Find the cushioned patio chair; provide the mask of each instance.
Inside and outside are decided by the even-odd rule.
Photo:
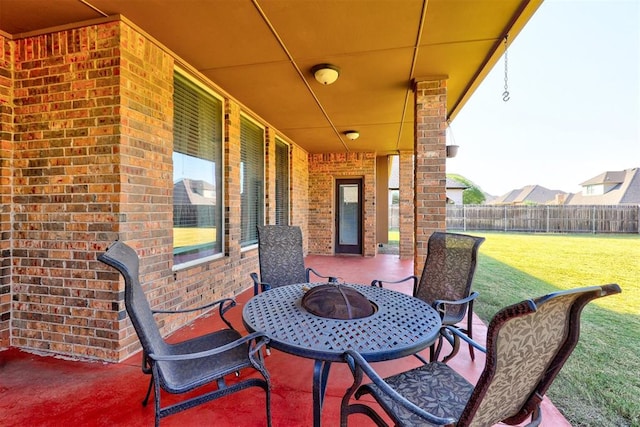
[[[266,406],[267,424],[271,426],[270,396],[271,388],[269,375],[263,364],[259,350],[267,341],[263,334],[255,333],[242,337],[231,325],[224,316],[227,311],[237,303],[232,299],[222,299],[198,308],[186,310],[152,310],[139,281],[139,258],[133,249],[120,241],[116,241],[97,259],[121,272],[125,282],[125,303],[126,309],[143,348],[142,367],[143,372],[151,375],[150,384],[143,402],[143,407],[147,405],[153,387],[155,402],[155,425],[158,426],[161,418],[250,387],[260,387],[266,392]],[[176,313],[210,309],[217,306],[222,319],[228,328],[177,343],[168,343],[162,337],[154,317],[158,313]],[[163,408],[161,404],[161,390],[174,394],[185,393],[211,383],[217,383],[217,387]],[[225,376],[237,376],[243,368],[252,368],[258,371],[262,377],[235,378],[227,384]]]
[[[539,425],[542,417],[540,405],[544,395],[572,352],[579,339],[581,310],[590,300],[621,292],[617,284],[576,289],[551,294],[532,300],[527,300],[503,309],[496,314],[488,326],[485,366],[475,387],[443,362],[433,362],[405,372],[382,379],[360,355],[352,351],[345,353],[344,357],[354,373],[354,383],[347,391],[341,403],[341,426],[346,427],[349,414],[358,413],[367,415],[379,426],[387,426],[386,422],[372,407],[362,403],[349,403],[354,392],[357,399],[366,394],[372,395],[396,426],[423,426],[427,425],[464,426],[491,426],[499,422],[514,425],[530,420],[529,426]],[[372,383],[359,387],[364,373],[371,379]]]
[[[325,276],[321,275],[312,268],[305,268],[304,260],[302,234],[300,227],[296,226],[264,225],[258,227],[258,245],[260,277],[255,272],[251,274],[254,285],[254,294],[273,288],[286,285],[302,283],[307,283],[311,281],[311,273],[320,278],[326,279],[330,282],[337,282],[337,277]]]
[[[378,286],[385,284],[401,283],[409,280],[413,280],[413,295],[423,300],[434,307],[441,314],[442,326],[441,333],[437,342],[430,348],[430,361],[437,360],[442,344],[443,336],[453,345],[453,350],[443,361],[447,361],[457,353],[460,337],[468,343],[471,359],[475,360],[474,347],[481,349],[473,340],[472,322],[473,304],[479,293],[471,292],[472,284],[477,262],[477,255],[479,247],[484,241],[484,237],[476,237],[462,234],[439,232],[433,232],[428,241],[428,252],[420,279],[413,275],[396,281],[380,280],[374,280],[371,285]],[[457,325],[467,316],[466,327]],[[415,356],[427,363],[419,354]]]

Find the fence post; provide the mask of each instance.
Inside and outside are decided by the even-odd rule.
[[[592,209],[592,234],[596,234],[596,206],[594,205]]]
[[[550,207],[548,206],[545,207],[546,211],[546,233],[549,233],[549,223],[550,211]]]
[[[506,233],[507,229],[507,208],[505,204],[504,209],[504,230]]]
[[[466,205],[463,204],[463,212],[462,210],[463,218],[463,231],[467,232],[466,231]]]

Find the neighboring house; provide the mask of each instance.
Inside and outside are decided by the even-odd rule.
[[[463,205],[463,193],[465,189],[470,187],[454,179],[446,178],[446,190],[447,204]]]
[[[574,194],[567,195],[564,204],[573,205],[635,205],[640,204],[640,172],[637,167],[620,171],[606,171],[580,184],[583,188],[582,192]]]
[[[567,193],[557,190],[551,190],[538,185],[530,185],[522,188],[513,190],[505,194],[486,203],[486,204],[497,205],[513,205],[536,204],[551,204],[556,203],[556,198],[561,197]]]
[[[174,204],[174,227],[185,227],[202,226],[215,227],[215,209],[213,209],[216,205],[216,190],[214,185],[203,180],[197,180],[184,178],[174,183]]]

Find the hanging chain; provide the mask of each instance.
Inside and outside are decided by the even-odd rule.
[[[509,101],[510,97],[508,86],[508,33],[504,39],[504,50],[505,48],[504,55],[504,91],[502,95],[503,101],[505,102]]]

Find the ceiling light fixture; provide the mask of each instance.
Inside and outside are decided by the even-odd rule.
[[[360,135],[358,131],[352,130],[351,130],[343,132],[348,139],[353,141],[354,140],[358,139]]]
[[[314,66],[311,70],[314,75],[315,79],[320,83],[324,85],[328,85],[334,83],[338,79],[340,71],[338,67],[330,64],[319,64]]]

